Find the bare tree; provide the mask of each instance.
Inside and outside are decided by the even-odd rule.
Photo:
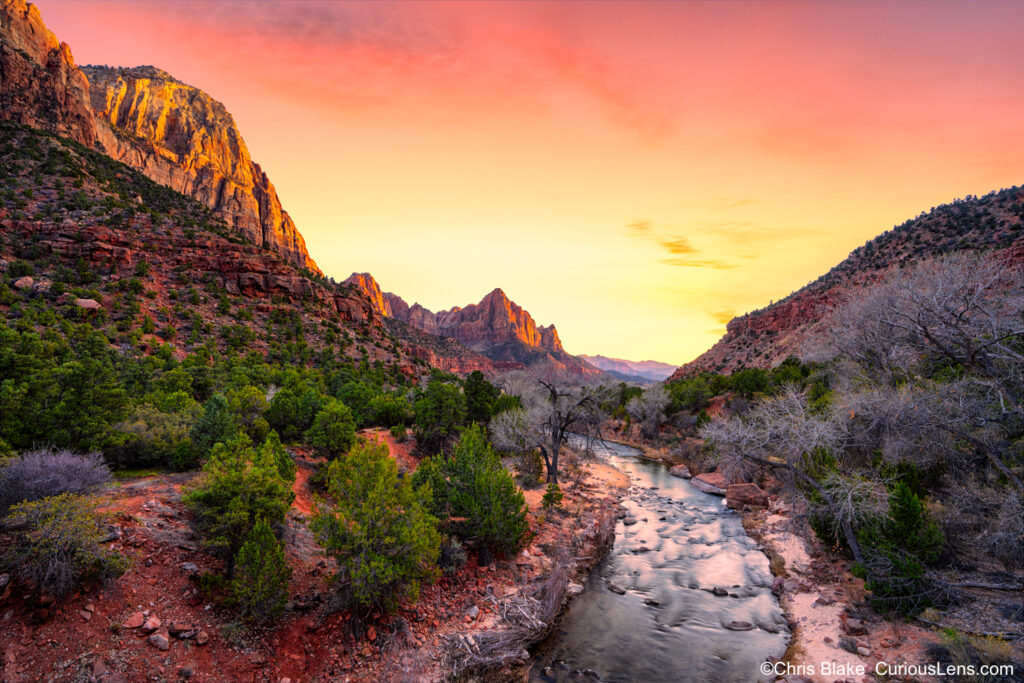
[[[627,412],[633,422],[640,424],[643,435],[647,438],[655,438],[665,418],[665,411],[669,402],[669,396],[664,384],[656,384],[650,387],[639,396],[630,399],[626,407]]]
[[[599,433],[604,414],[602,407],[606,391],[600,387],[560,387],[552,382],[543,380],[532,380],[520,375],[509,378],[505,385],[506,393],[519,396],[523,407],[501,412],[490,423],[491,437],[496,446],[502,450],[520,452],[539,449],[544,459],[548,483],[557,483],[559,455],[570,434],[578,434],[586,438]]]
[[[855,503],[868,498],[852,479],[833,474],[821,479],[817,478],[809,466],[808,457],[818,453],[830,453],[841,448],[847,438],[847,420],[841,410],[835,409],[818,413],[811,409],[805,396],[790,388],[778,397],[759,401],[742,417],[713,420],[701,429],[701,436],[711,443],[726,468],[736,465],[729,461],[744,460],[773,469],[780,469],[790,473],[795,481],[807,486],[818,494],[857,561],[863,563],[864,557],[855,533],[855,524],[858,518],[867,514]]]
[[[1011,460],[1010,445],[1004,434],[1007,428],[1015,432],[1024,421],[1024,274],[1020,267],[987,255],[956,253],[896,271],[883,282],[850,294],[824,323],[830,334],[834,355],[866,383],[891,387],[910,384],[928,387],[918,393],[920,399],[931,390],[932,396],[907,404],[916,412],[924,407],[926,415],[915,417],[917,423],[984,456],[1019,491],[1024,493],[1024,480],[1005,463]],[[921,381],[921,375],[931,376],[937,368],[947,368],[961,378],[956,382],[942,382],[940,387]]]

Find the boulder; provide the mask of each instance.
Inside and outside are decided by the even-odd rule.
[[[88,310],[99,310],[102,308],[101,304],[97,301],[93,299],[86,299],[76,298],[74,303],[77,307],[82,308]]]
[[[34,279],[29,276],[24,276],[15,280],[12,284],[15,289],[28,289],[32,287],[34,283]]]
[[[691,479],[692,476],[690,471],[685,464],[680,464],[672,467],[669,471],[670,475],[681,478],[686,479]]]
[[[736,509],[741,509],[746,505],[757,507],[767,507],[768,501],[767,495],[760,487],[753,483],[742,483],[738,484],[731,484],[726,487],[726,503],[729,508]]]
[[[720,496],[725,496],[728,483],[723,474],[716,472],[712,472],[697,475],[690,480],[693,485],[703,492]]]

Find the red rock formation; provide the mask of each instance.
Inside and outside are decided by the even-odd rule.
[[[374,310],[381,317],[392,317],[392,312],[390,302],[381,291],[379,286],[375,279],[368,273],[353,274],[344,282],[354,286],[367,299]]]
[[[90,147],[96,143],[97,134],[90,105],[89,83],[75,65],[70,49],[65,43],[60,43],[44,24],[37,8],[23,0],[4,0],[0,12],[0,119],[18,122],[65,136]]]
[[[756,311],[735,318],[728,323],[726,334],[710,349],[675,372],[669,382],[702,371],[727,373],[742,367],[771,367],[791,355],[799,355],[810,350],[818,337],[817,328],[831,308],[851,292],[884,276],[889,270],[923,259],[955,251],[988,251],[1012,261],[1024,256],[1024,189],[1010,188],[979,197],[970,197],[937,207],[886,232],[853,251],[850,256],[823,276],[782,300]]]
[[[258,164],[254,163],[233,118],[223,105],[204,92],[180,82],[161,70],[151,67],[120,69],[101,67],[82,67],[90,82],[92,107],[99,122],[99,139],[108,155],[141,171],[155,181],[195,198],[210,207],[249,242],[275,251],[297,266],[319,272],[291,218],[282,208],[274,187]]]

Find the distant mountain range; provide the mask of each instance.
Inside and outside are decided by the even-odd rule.
[[[579,356],[592,365],[624,381],[633,381],[643,383],[661,382],[668,378],[676,370],[677,366],[652,360],[640,361],[633,361],[615,358],[611,358],[600,355],[591,356],[583,354]]]

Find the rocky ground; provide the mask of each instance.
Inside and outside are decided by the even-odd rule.
[[[200,590],[199,575],[217,567],[198,545],[181,498],[182,487],[193,475],[164,475],[121,481],[104,494],[104,506],[113,515],[114,529],[109,543],[132,559],[130,571],[109,586],[88,589],[56,602],[19,585],[0,586],[1,683],[64,681],[111,683],[135,681],[406,681],[441,680],[449,673],[452,643],[511,627],[501,616],[505,604],[519,596],[530,596],[560,562],[565,582],[582,577],[611,544],[620,495],[627,484],[619,473],[600,463],[583,463],[582,474],[562,484],[565,495],[561,511],[545,511],[540,507],[541,489],[527,491],[532,539],[519,555],[480,567],[472,550],[460,572],[423,588],[419,600],[369,624],[356,623],[347,613],[329,611],[331,564],[320,553],[306,525],[315,503],[307,482],[318,461],[310,453],[295,452],[298,474],[295,486],[297,496],[287,520],[286,551],[293,573],[286,615],[266,630],[247,627]],[[414,466],[409,443],[400,444],[380,430],[370,435],[386,442],[405,470]]]

